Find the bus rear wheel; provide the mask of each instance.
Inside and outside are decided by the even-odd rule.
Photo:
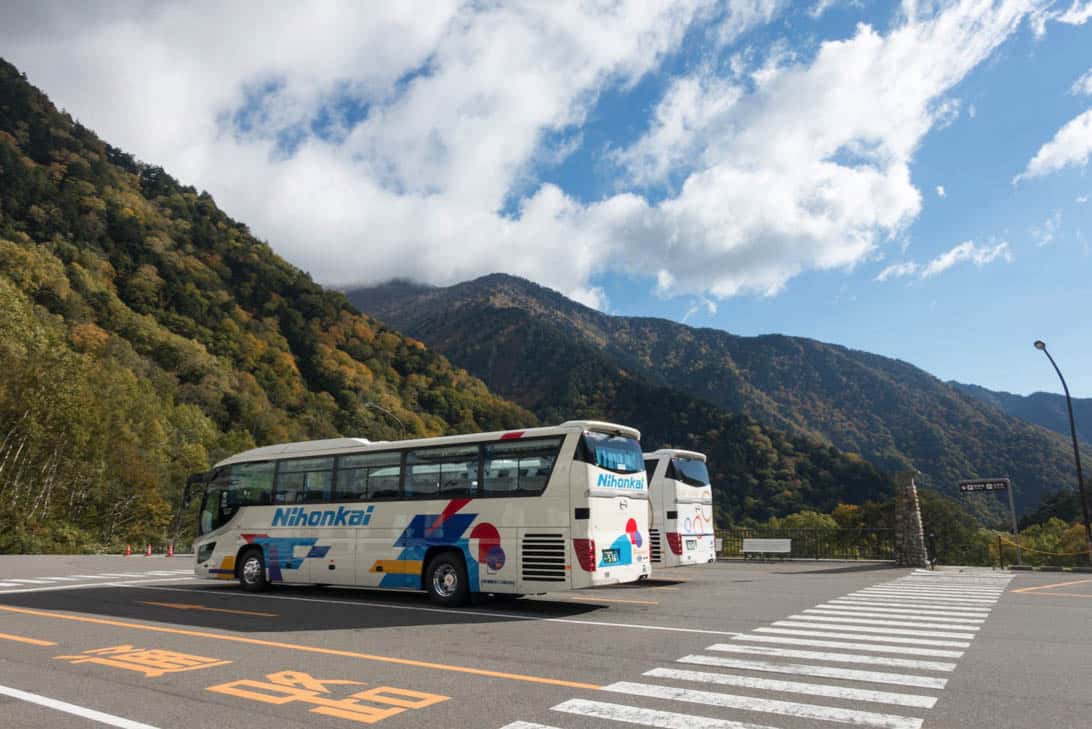
[[[240,558],[238,573],[240,584],[244,590],[252,592],[261,592],[268,586],[263,555],[261,550],[252,548],[245,551]]]
[[[469,597],[469,587],[466,567],[461,557],[451,552],[445,552],[436,556],[429,562],[425,576],[425,586],[431,600],[438,604],[449,607],[461,606],[466,603]]]

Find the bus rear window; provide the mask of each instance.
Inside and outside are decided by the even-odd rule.
[[[704,486],[709,485],[710,481],[706,463],[702,461],[680,458],[672,458],[667,477],[681,481],[688,485],[695,486]]]
[[[576,456],[580,460],[617,473],[633,473],[645,471],[645,465],[642,450],[635,439],[595,432],[584,432]]]

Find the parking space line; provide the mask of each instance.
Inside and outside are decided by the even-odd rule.
[[[9,697],[49,708],[122,729],[157,729],[154,726],[58,700],[5,686],[0,685],[0,695],[5,695]]]
[[[1092,579],[1083,579],[1079,580],[1076,580],[1045,585],[1028,587],[1011,590],[1014,593],[1027,593],[1054,588],[1092,582]]]
[[[164,582],[178,583],[195,580],[196,578],[176,577],[178,578],[162,578],[127,581],[122,581],[61,585],[52,584],[48,586],[5,590],[0,590],[0,596],[41,592],[62,591],[109,587],[133,587]]]
[[[18,636],[6,633],[0,633],[0,640],[4,640],[17,642],[40,646],[54,646],[58,644],[55,642]]]
[[[198,604],[158,602],[154,601],[139,601],[139,604],[161,607],[180,610],[192,610],[260,617],[280,617],[275,613],[231,609],[211,607]]]
[[[460,666],[314,646],[193,630],[151,625],[79,615],[61,614],[48,611],[4,605],[0,605],[0,611],[78,622],[103,625],[144,631],[203,638],[219,641],[261,646],[300,652],[335,656],[435,670],[476,675],[485,677],[590,690],[597,690],[601,687],[595,684]]]
[[[611,603],[631,604],[650,605],[658,605],[658,601],[653,601],[629,599],[611,598],[589,597],[567,597],[566,600],[571,601],[591,602],[594,603],[598,602]]]
[[[288,595],[248,594],[238,596],[250,599],[283,600],[357,607],[368,607],[404,611],[448,614],[457,617],[461,615],[472,616],[480,616],[536,622],[547,622],[591,626],[601,628],[626,629],[671,632],[732,637],[740,634],[739,632],[692,628],[586,620],[494,611],[458,609],[366,601],[342,600],[327,598],[314,598]],[[168,587],[144,587],[136,583],[129,585],[133,589],[140,589],[194,593],[193,589]],[[226,588],[212,588],[209,592],[220,590]]]

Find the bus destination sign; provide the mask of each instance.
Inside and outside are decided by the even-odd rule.
[[[959,482],[960,491],[964,493],[971,492],[981,492],[1008,491],[1010,483],[1008,478],[995,478],[989,479],[963,480]]]

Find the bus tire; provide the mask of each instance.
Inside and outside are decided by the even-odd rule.
[[[268,585],[263,554],[261,549],[251,548],[244,551],[240,556],[238,574],[241,587],[245,590],[251,592],[260,592],[265,590]]]
[[[643,583],[648,581],[649,577],[649,575],[645,574],[643,574],[638,576],[636,581],[639,583]]]
[[[470,593],[466,567],[461,555],[451,552],[442,552],[434,557],[427,565],[424,582],[430,600],[440,605],[451,607],[461,606],[468,601]]]

